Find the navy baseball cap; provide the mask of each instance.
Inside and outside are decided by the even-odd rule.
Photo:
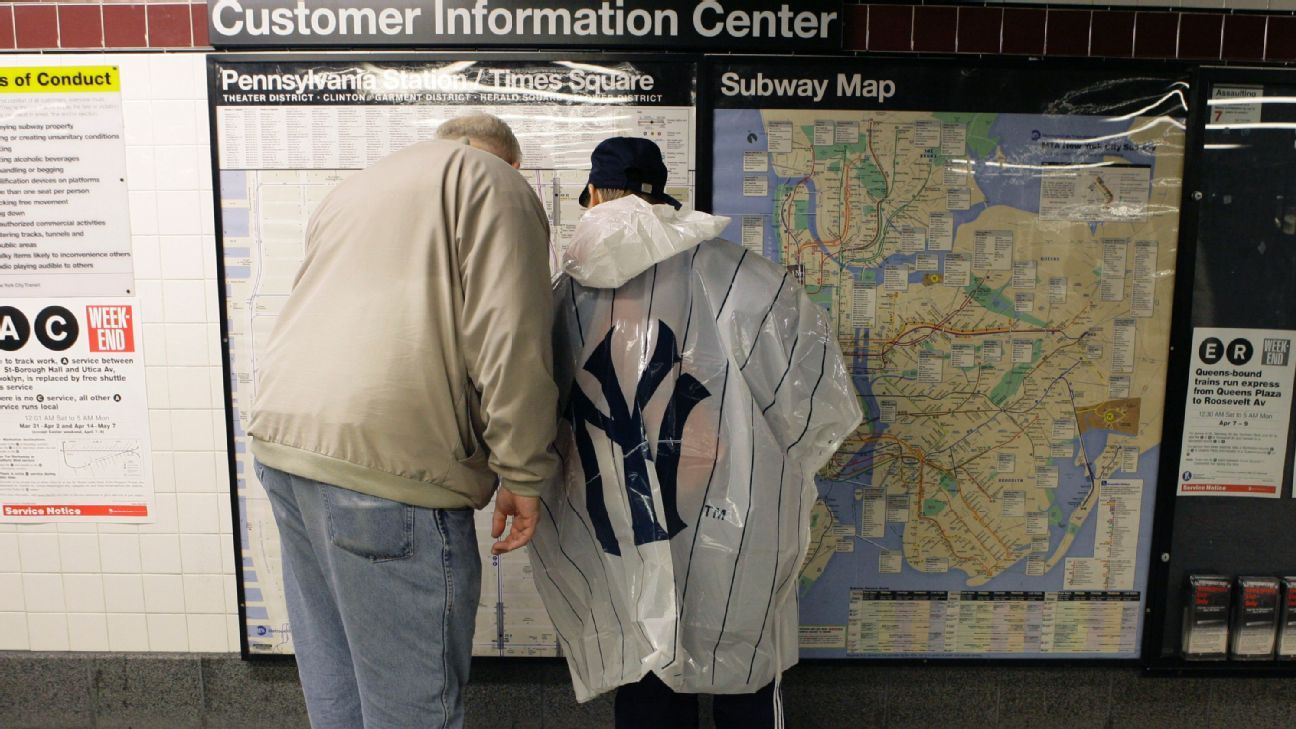
[[[659,148],[653,141],[644,138],[624,137],[614,137],[603,141],[594,150],[591,156],[591,171],[586,185],[579,196],[579,204],[583,207],[589,206],[589,185],[604,189],[623,189],[646,194],[677,209],[681,208],[681,203],[664,191],[668,173]]]

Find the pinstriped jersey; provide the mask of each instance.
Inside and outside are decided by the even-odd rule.
[[[530,551],[542,597],[558,631],[580,701],[653,672],[677,692],[742,693],[758,690],[797,659],[797,575],[808,541],[808,517],[815,496],[813,476],[860,421],[859,407],[825,311],[811,302],[791,275],[768,260],[726,241],[684,241],[687,249],[658,261],[615,288],[595,288],[565,275],[556,286],[555,374],[562,394],[558,446],[565,474],[560,485],[542,494],[541,520]],[[669,208],[639,203],[633,214],[668,214]],[[597,225],[601,210],[620,201],[592,209],[580,225]],[[593,246],[586,255],[615,255]]]

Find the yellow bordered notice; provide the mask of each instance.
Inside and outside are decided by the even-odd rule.
[[[0,67],[0,93],[100,93],[121,91],[119,69],[115,66],[56,66],[52,67]]]

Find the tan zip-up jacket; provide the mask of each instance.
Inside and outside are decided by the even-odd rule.
[[[557,459],[551,447],[556,423],[556,391],[552,376],[551,328],[553,315],[547,258],[548,228],[544,211],[534,192],[517,171],[493,155],[456,142],[438,141],[415,144],[346,179],[323,200],[307,225],[305,260],[263,353],[257,353],[258,377],[249,431],[252,452],[261,463],[297,475],[413,505],[435,508],[483,507],[490,499],[496,480],[517,495],[530,496],[557,473]]]

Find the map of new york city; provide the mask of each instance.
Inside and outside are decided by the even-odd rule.
[[[1182,163],[1183,127],[1168,117],[1124,119],[1027,115],[765,109],[717,111],[716,212],[735,218],[727,235],[781,263],[800,280],[810,298],[830,311],[866,417],[821,475],[802,580],[803,647],[865,652],[983,652],[950,606],[924,617],[925,633],[910,644],[851,648],[860,624],[842,636],[839,628],[877,614],[863,608],[873,593],[895,591],[938,590],[952,600],[973,591],[1132,591],[1141,588],[1138,544],[1146,542],[1160,433]],[[1132,638],[1117,624],[1108,640],[1052,634],[1032,643],[984,650],[1110,652],[1133,650]],[[1052,595],[1033,610],[1048,624]],[[1129,622],[1129,610],[1104,614]]]

